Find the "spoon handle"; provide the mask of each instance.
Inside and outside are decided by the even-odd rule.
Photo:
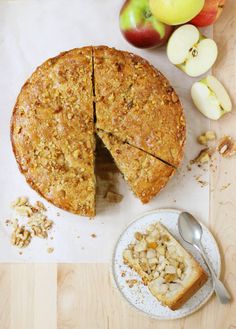
[[[201,243],[200,243],[195,247],[197,247],[210,271],[212,276],[213,282],[213,286],[215,291],[218,298],[222,304],[226,304],[230,302],[231,298],[230,294],[229,293],[223,283],[217,277],[209,259],[205,252],[205,251]]]

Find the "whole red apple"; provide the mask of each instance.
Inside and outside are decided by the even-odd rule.
[[[196,17],[192,19],[190,23],[194,25],[200,27],[204,27],[213,24],[219,17],[223,10],[224,6],[224,4],[226,0],[205,0],[205,2],[204,6],[202,10]]]
[[[120,28],[122,33],[127,41],[133,45],[139,48],[151,48],[163,45],[167,41],[173,30],[173,27],[160,22],[153,16],[149,8],[149,0],[126,0],[120,12]]]

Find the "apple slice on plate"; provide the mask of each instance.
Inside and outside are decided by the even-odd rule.
[[[205,73],[212,67],[216,60],[218,52],[216,44],[214,40],[207,38],[201,34],[199,30],[193,25],[188,24],[178,28],[171,36],[168,43],[167,48],[167,55],[172,64],[176,65],[178,67],[191,77],[196,77],[201,75]]]
[[[204,115],[208,118],[213,120],[217,120],[223,115],[231,111],[232,109],[232,104],[229,96],[223,85],[213,76],[209,75],[204,79],[198,82],[194,83],[191,89],[191,95],[194,103],[198,110]]]

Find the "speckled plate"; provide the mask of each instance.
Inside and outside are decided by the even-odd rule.
[[[112,273],[114,280],[116,286],[128,303],[140,311],[151,317],[162,320],[166,320],[182,318],[191,314],[200,308],[209,300],[213,293],[212,281],[208,270],[199,253],[191,246],[183,241],[179,235],[177,223],[180,210],[166,209],[161,209],[148,212],[141,215],[130,224],[120,236],[113,253],[112,262]],[[141,283],[138,275],[126,265],[123,262],[122,254],[127,245],[133,241],[135,232],[139,231],[144,232],[147,227],[151,224],[159,221],[164,224],[171,233],[194,257],[202,266],[209,275],[209,279],[199,291],[186,303],[179,310],[173,311],[168,308],[161,305],[153,295],[149,292],[148,288]],[[216,241],[208,229],[202,224],[203,232],[202,243],[217,275],[219,277],[221,269],[221,262],[219,250]],[[134,279],[138,281],[131,289],[127,281]]]

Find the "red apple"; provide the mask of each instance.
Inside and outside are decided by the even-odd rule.
[[[149,8],[149,0],[126,0],[120,12],[120,29],[126,40],[134,46],[140,48],[151,48],[163,45],[167,41],[173,30],[173,27],[160,22],[153,16]]]
[[[204,6],[202,10],[196,17],[192,19],[190,23],[194,25],[200,27],[204,27],[213,24],[219,17],[223,10],[224,6],[224,4],[226,0],[205,0],[205,2]]]

